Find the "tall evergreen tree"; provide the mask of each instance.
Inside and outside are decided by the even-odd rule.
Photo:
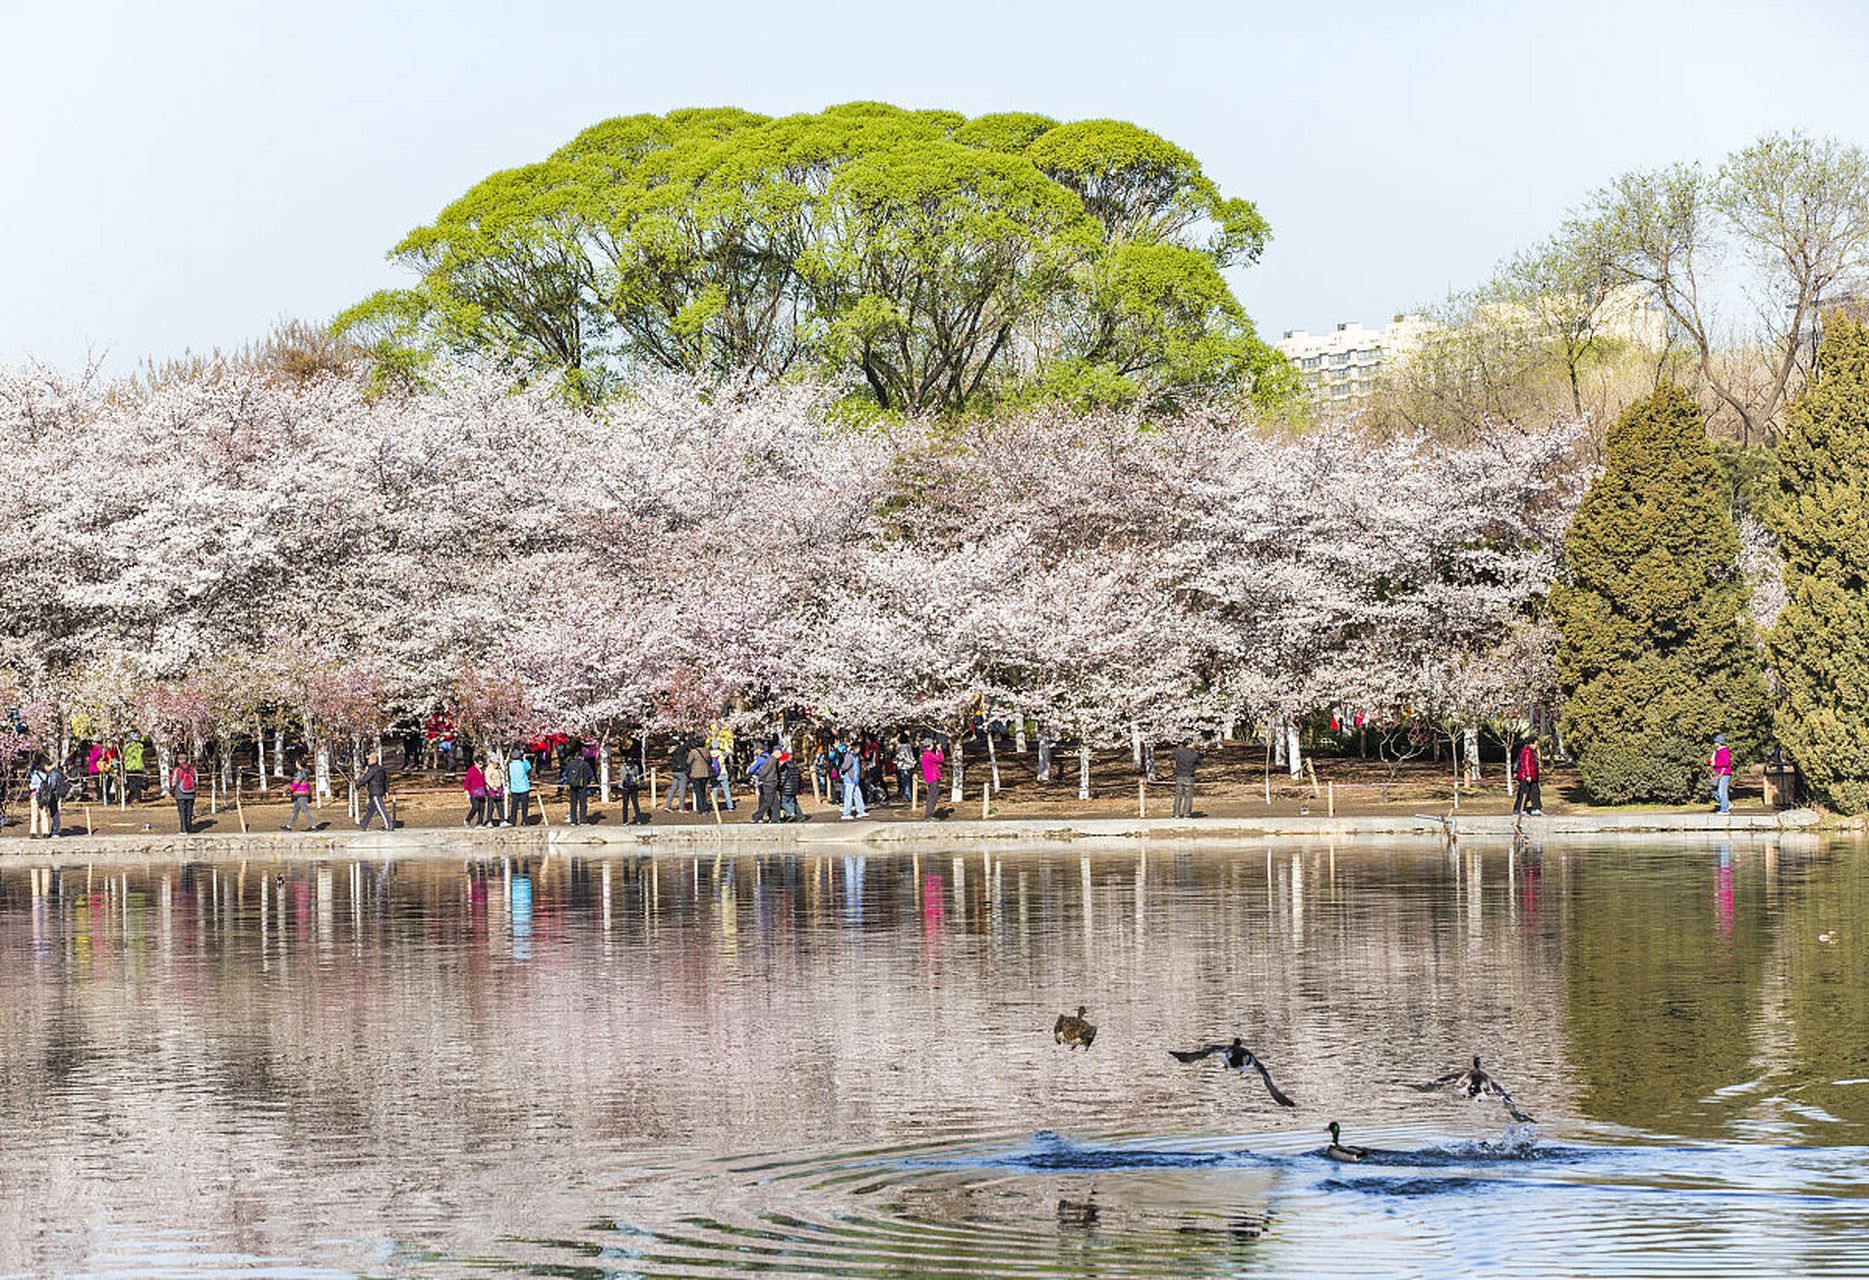
[[[1557,654],[1566,736],[1578,751],[1581,780],[1589,797],[1601,803],[1686,802],[1706,776],[1711,735],[1726,733],[1736,762],[1756,757],[1765,737],[1770,709],[1757,643],[1743,614],[1749,591],[1737,567],[1739,540],[1726,501],[1723,472],[1692,397],[1670,384],[1629,408],[1608,432],[1606,464],[1585,497],[1565,541],[1570,580],[1553,594],[1561,636]]]
[[[1848,814],[1869,811],[1869,328],[1838,315],[1827,322],[1815,379],[1791,408],[1778,450],[1778,485],[1766,518],[1779,540],[1788,600],[1769,637],[1769,649],[1785,695],[1776,715],[1777,733],[1818,798]]]

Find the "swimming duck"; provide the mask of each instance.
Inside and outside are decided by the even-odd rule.
[[[1367,1148],[1343,1145],[1340,1140],[1340,1124],[1333,1120],[1328,1127],[1331,1138],[1331,1142],[1325,1153],[1328,1158],[1341,1162],[1360,1162],[1368,1158],[1372,1153]]]
[[[1184,1063],[1193,1063],[1216,1053],[1224,1055],[1225,1065],[1230,1069],[1244,1073],[1250,1069],[1257,1072],[1270,1096],[1279,1106],[1295,1107],[1295,1103],[1278,1089],[1265,1065],[1243,1045],[1242,1039],[1236,1036],[1229,1044],[1214,1044],[1195,1050],[1185,1051],[1169,1050],[1171,1056]]]
[[[1419,1091],[1430,1092],[1451,1087],[1471,1098],[1485,1096],[1498,1099],[1512,1118],[1521,1122],[1532,1122],[1533,1118],[1520,1109],[1507,1090],[1481,1068],[1480,1057],[1474,1056],[1470,1070],[1448,1073],[1426,1084],[1411,1086]]]
[[[1087,1007],[1080,1005],[1075,1016],[1061,1013],[1054,1024],[1054,1036],[1057,1043],[1072,1047],[1090,1048],[1097,1032],[1097,1027],[1086,1020]]]

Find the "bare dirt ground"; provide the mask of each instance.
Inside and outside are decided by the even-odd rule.
[[[1258,744],[1231,744],[1205,755],[1197,779],[1196,816],[1225,818],[1312,815],[1375,816],[1449,813],[1454,805],[1454,777],[1450,764],[1412,760],[1391,774],[1387,765],[1353,756],[1311,756],[1315,776],[1293,781],[1283,767],[1273,766],[1268,804],[1263,748]],[[989,817],[1008,819],[1134,818],[1145,801],[1149,817],[1170,814],[1173,790],[1165,751],[1159,756],[1155,781],[1142,782],[1127,751],[1093,755],[1090,800],[1079,800],[1076,754],[1056,754],[1049,783],[1034,781],[1036,754],[1008,752],[999,759],[1000,788],[991,793]],[[393,775],[391,795],[398,826],[409,830],[460,828],[467,808],[459,774],[404,769]],[[156,797],[129,807],[82,800],[67,801],[62,818],[65,831],[98,835],[177,832],[177,817],[172,803]],[[275,784],[262,796],[250,786],[250,777],[237,806],[223,803],[215,813],[204,789],[196,804],[195,831],[223,834],[280,830],[291,808],[283,788]],[[1505,764],[1488,760],[1477,786],[1460,785],[1459,812],[1489,815],[1511,811]],[[1546,814],[1617,812],[1586,805],[1569,770],[1546,761],[1542,795]],[[979,819],[982,787],[992,780],[987,761],[968,754],[961,802],[950,800],[950,779],[943,782],[939,812],[945,816]],[[713,824],[714,812],[671,814],[663,807],[667,777],[659,774],[655,806],[643,792],[643,808],[655,825]],[[556,785],[542,781],[534,790],[534,823],[560,825],[566,821],[566,801]],[[1734,812],[1765,813],[1760,775],[1754,769],[1733,779]],[[326,829],[351,825],[340,783],[339,797],[315,812]],[[753,815],[753,795],[742,785],[735,785],[736,809],[719,813],[721,823],[745,822]],[[921,808],[892,803],[870,806],[870,819],[920,820]],[[838,808],[806,791],[800,807],[812,820],[837,820]],[[601,826],[621,822],[620,802],[601,803],[593,793],[590,819]],[[24,814],[8,813],[8,834],[22,834]],[[1709,800],[1673,811],[1694,812],[1712,808]]]

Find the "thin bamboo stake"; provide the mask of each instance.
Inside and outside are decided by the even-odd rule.
[[[87,803],[84,808],[86,831],[87,836],[91,836],[93,832],[92,816],[90,807]]]
[[[657,804],[658,782],[658,771],[652,767],[649,771],[650,807],[653,811]]]
[[[248,834],[248,825],[244,815],[244,810],[237,788],[234,796],[236,811],[241,833]]]
[[[1326,783],[1327,810],[1328,816],[1334,817],[1335,812],[1334,801],[1334,781]]]
[[[710,785],[707,790],[714,823],[719,826],[722,822],[717,794]]]
[[[983,821],[988,819],[990,810],[990,804],[991,786],[990,782],[983,782],[981,788],[981,817]]]
[[[1146,778],[1138,778],[1138,816],[1146,819]]]

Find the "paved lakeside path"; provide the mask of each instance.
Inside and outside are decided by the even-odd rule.
[[[151,857],[202,860],[234,857],[455,856],[528,852],[599,855],[616,852],[687,854],[696,850],[781,853],[832,846],[906,852],[985,844],[1042,847],[1065,843],[1114,848],[1153,844],[1233,843],[1267,838],[1336,839],[1415,837],[1442,840],[1448,835],[1490,842],[1509,841],[1516,831],[1530,838],[1691,837],[1697,842],[1816,830],[1822,818],[1814,810],[1796,809],[1773,814],[1650,812],[1562,815],[1516,820],[1510,815],[1452,815],[1156,819],[857,821],[822,820],[774,826],[741,823],[640,826],[561,825],[465,830],[427,828],[358,832],[343,823],[304,833],[263,832],[180,835],[151,833],[33,839],[22,836],[0,837],[0,858],[19,860],[136,859]]]

